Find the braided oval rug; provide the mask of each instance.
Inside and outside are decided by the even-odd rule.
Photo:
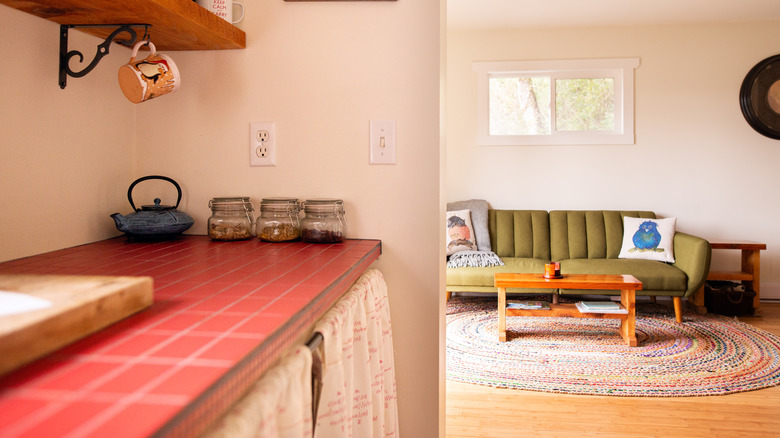
[[[732,318],[716,315],[684,314],[684,324],[677,324],[671,307],[643,302],[637,304],[636,330],[639,347],[627,347],[618,333],[619,320],[554,317],[507,317],[508,342],[498,342],[496,299],[454,297],[448,302],[447,319],[446,377],[453,381],[497,387],[570,394],[659,397],[708,396],[755,390],[780,384],[780,337]]]

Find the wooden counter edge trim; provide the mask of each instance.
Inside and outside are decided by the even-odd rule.
[[[308,336],[313,324],[340,298],[359,277],[381,254],[381,241],[376,240],[377,245],[334,282],[324,288],[320,294],[263,341],[194,400],[174,416],[171,420],[151,436],[155,438],[168,438],[175,437],[188,438],[200,436],[237,401],[243,396],[246,392],[267,369],[302,336]],[[350,239],[354,240],[374,240],[372,239]]]

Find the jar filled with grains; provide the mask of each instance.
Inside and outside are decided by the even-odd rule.
[[[254,209],[248,197],[226,197],[222,198],[214,198],[208,202],[213,214],[208,220],[208,235],[212,240],[229,241],[244,240],[252,237],[252,227],[254,220],[252,213]]]
[[[300,209],[297,198],[263,198],[261,202],[260,209],[261,213],[257,220],[256,227],[257,237],[264,241],[271,242],[283,242],[296,240],[301,237],[300,226],[300,219],[299,215]]]
[[[343,201],[339,199],[310,199],[302,203],[305,215],[301,222],[301,233],[303,242],[316,243],[338,243],[343,241],[346,227],[346,222]]]

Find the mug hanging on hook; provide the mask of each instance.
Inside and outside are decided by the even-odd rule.
[[[155,47],[146,34],[143,41],[138,42],[134,47],[130,61],[119,69],[118,76],[119,85],[126,98],[134,103],[139,103],[167,94],[174,92],[180,87],[181,79],[177,66],[169,56],[164,54],[158,54]],[[138,51],[142,45],[148,45],[152,52],[145,58],[136,62]]]

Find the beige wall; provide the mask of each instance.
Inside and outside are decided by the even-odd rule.
[[[765,242],[769,249],[762,253],[762,296],[780,298],[780,235],[773,224],[780,211],[773,193],[780,184],[780,142],[759,135],[746,124],[739,107],[738,92],[745,74],[760,60],[778,53],[777,42],[780,37],[780,22],[734,24],[533,30],[449,31],[447,36],[448,72],[447,113],[447,198],[451,201],[476,197],[489,200],[494,208],[543,209],[649,209],[665,216],[678,216],[678,229],[708,238],[759,240]],[[476,146],[476,76],[471,67],[472,61],[601,58],[639,57],[641,63],[635,74],[635,105],[636,145],[626,146],[540,146],[494,147]],[[714,267],[737,269],[736,252],[714,251]]]
[[[280,2],[247,2],[247,15],[240,25],[247,33],[247,49],[231,51],[171,52],[182,74],[182,88],[177,93],[136,106],[127,102],[116,85],[116,69],[129,58],[129,50],[116,46],[94,72],[82,79],[72,79],[64,92],[57,87],[57,26],[0,5],[0,54],[16,63],[0,74],[0,131],[2,146],[0,261],[97,240],[117,234],[108,215],[115,211],[130,212],[125,196],[128,184],[141,175],[157,173],[172,177],[181,184],[185,195],[180,208],[196,218],[192,233],[205,234],[209,199],[216,196],[249,196],[257,203],[266,196],[337,197],[345,200],[349,225],[347,237],[382,239],[383,252],[377,265],[385,274],[389,287],[394,331],[401,430],[404,436],[434,437],[439,433],[439,294],[441,272],[439,202],[439,3],[435,2],[286,3]],[[370,119],[397,119],[398,165],[368,166],[368,128]],[[249,168],[248,141],[250,121],[276,120],[278,143],[277,167]],[[99,41],[85,36],[83,50],[90,54]]]
[[[58,84],[59,26],[52,23],[0,5],[0,55],[4,59],[0,77],[0,206],[0,261],[107,238],[117,233],[108,214],[129,208],[121,189],[132,176],[133,158],[133,106],[121,103],[123,97],[116,87],[116,70],[126,56],[124,48],[113,49],[97,70],[85,78],[70,80],[66,90],[61,90]],[[99,41],[78,32],[71,32],[71,47],[92,56]]]

